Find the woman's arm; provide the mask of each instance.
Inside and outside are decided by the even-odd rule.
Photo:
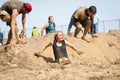
[[[77,49],[71,44],[67,41],[65,41],[66,45],[67,46],[71,48],[77,52]]]
[[[44,50],[41,50],[40,54],[41,53],[47,49],[48,47],[53,45],[53,42],[49,42],[43,49]]]
[[[34,55],[38,57],[40,57],[40,54],[48,48],[48,47],[53,45],[53,42],[50,42],[43,48],[44,49],[39,52],[35,52],[35,54]]]
[[[74,46],[67,41],[65,41],[66,45],[67,46],[68,46],[77,52],[79,55],[83,53],[83,52],[79,50]]]
[[[44,30],[48,27],[48,23],[47,23],[42,27],[41,32],[41,36],[43,36],[43,34]]]

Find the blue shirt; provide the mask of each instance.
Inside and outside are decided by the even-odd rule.
[[[52,25],[49,21],[48,23],[48,27],[46,29],[46,34],[51,33],[49,32],[54,32],[55,30],[55,23],[53,21]]]

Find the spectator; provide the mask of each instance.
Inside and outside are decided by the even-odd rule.
[[[0,46],[3,45],[3,34],[4,33],[0,32]]]
[[[54,21],[54,17],[53,16],[49,16],[48,18],[48,22],[42,27],[41,32],[41,36],[43,36],[44,29],[45,31],[46,29],[46,34],[53,32],[55,32],[55,28],[56,26]]]
[[[39,35],[39,31],[37,27],[34,26],[32,32],[32,38],[34,36],[38,36]]]

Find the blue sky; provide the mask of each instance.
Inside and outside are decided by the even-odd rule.
[[[49,16],[53,15],[56,23],[56,25],[68,25],[70,20],[70,18],[73,13],[78,7],[83,6],[88,7],[92,5],[95,5],[97,8],[97,12],[96,17],[100,19],[100,21],[105,20],[120,19],[120,10],[119,3],[120,5],[120,0],[22,0],[20,1],[27,2],[28,2],[32,4],[33,8],[32,12],[27,15],[27,18],[26,29],[29,29],[33,27],[34,26],[38,26],[36,27],[41,28],[48,20],[47,21],[48,17]],[[20,30],[22,26],[21,25],[21,16],[20,14],[17,18],[18,23],[18,27]],[[4,24],[1,20],[0,22],[0,26],[2,30],[6,30],[7,29],[5,23]],[[0,6],[5,2],[9,0],[0,0]]]

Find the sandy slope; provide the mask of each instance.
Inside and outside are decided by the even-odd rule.
[[[27,43],[25,44],[10,45],[2,46],[0,48],[0,80],[120,80],[120,69],[119,71],[120,65],[119,66],[120,60],[120,31],[114,30],[112,30],[108,33],[97,33],[98,38],[90,38],[92,37],[90,35],[86,35],[91,39],[91,43],[88,43],[84,41],[80,38],[76,38],[65,35],[65,39],[67,40],[77,48],[85,53],[79,55],[73,50],[71,48],[67,47],[67,49],[68,55],[71,61],[71,64],[67,65],[64,66],[53,62],[54,61],[53,50],[52,52],[52,47],[50,47],[41,54],[41,57],[37,58],[34,54],[35,52],[39,52],[40,50],[44,48],[44,47],[49,41],[53,40],[54,34],[49,34],[44,37],[37,36],[37,37],[26,39]],[[78,35],[81,37],[82,34]]]

